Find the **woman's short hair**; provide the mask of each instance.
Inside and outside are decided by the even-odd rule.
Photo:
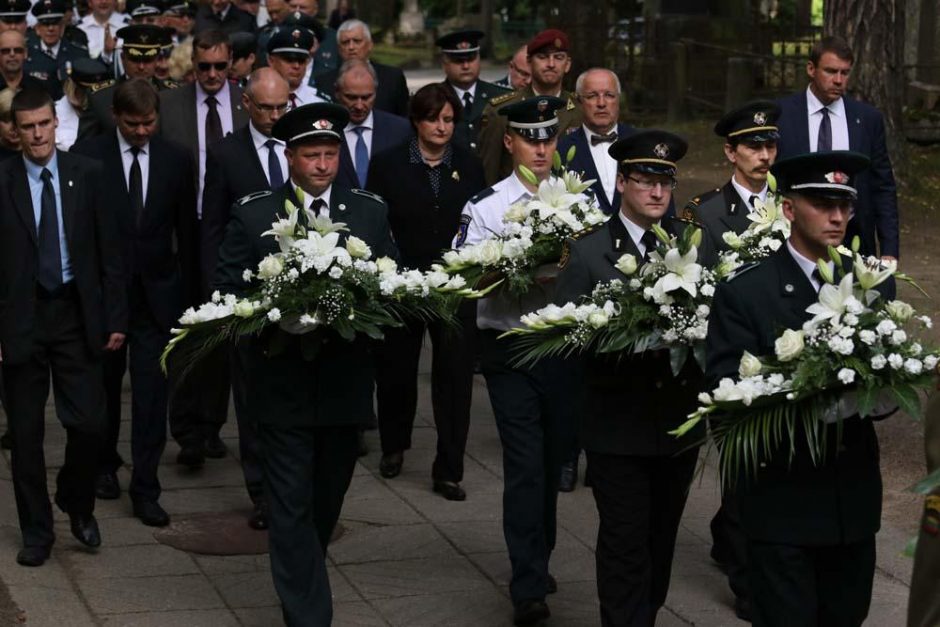
[[[417,128],[418,122],[436,118],[440,113],[446,104],[450,104],[453,111],[455,125],[461,121],[463,112],[463,106],[453,90],[448,86],[442,83],[431,83],[421,88],[412,96],[409,107],[409,119],[413,127]]]

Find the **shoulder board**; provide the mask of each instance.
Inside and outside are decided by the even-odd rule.
[[[382,204],[386,204],[384,199],[380,196],[374,193],[370,192],[366,190],[353,188],[350,191],[355,194],[365,197]]]
[[[493,106],[499,106],[507,102],[516,96],[516,91],[511,91],[511,92],[500,95],[490,99],[489,103]]]
[[[730,282],[760,265],[760,262],[752,262],[743,265],[738,268],[729,275],[725,280]]]
[[[99,83],[93,84],[90,88],[91,93],[94,93],[112,86],[116,83],[113,79],[112,80],[104,81]]]
[[[689,214],[689,207],[687,206],[681,217],[677,216],[672,216],[671,219],[673,222],[701,229],[705,228],[702,223],[695,219],[695,216]]]
[[[469,199],[470,204],[475,204],[486,198],[496,192],[493,187],[488,187]]]
[[[269,190],[264,190],[249,194],[237,200],[236,203],[237,205],[242,206],[247,204],[255,200],[269,196],[273,194],[273,192]]]
[[[597,231],[604,226],[607,222],[591,226],[583,230],[573,234],[568,238],[571,240],[578,240]]]
[[[717,194],[721,192],[721,188],[715,188],[704,193],[689,200],[686,205],[686,208],[696,208],[702,203],[713,197]]]

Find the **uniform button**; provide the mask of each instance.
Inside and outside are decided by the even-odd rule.
[[[468,126],[471,130],[472,129],[474,128],[474,125],[471,123],[469,123]]]
[[[470,146],[475,149],[477,146],[478,145],[474,142],[471,142]]]

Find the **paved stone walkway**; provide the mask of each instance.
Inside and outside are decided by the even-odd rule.
[[[501,530],[501,449],[482,378],[477,381],[464,484],[469,498],[463,503],[448,502],[430,491],[430,467],[434,452],[434,431],[430,417],[429,384],[424,372],[413,449],[406,454],[404,472],[389,482],[378,476],[378,435],[368,432],[372,453],[359,462],[341,517],[348,533],[329,548],[336,626],[406,625],[499,626],[512,624],[507,585],[510,569]],[[8,585],[13,601],[23,610],[27,626],[273,626],[281,623],[266,556],[211,557],[189,554],[157,543],[151,530],[132,517],[126,494],[120,501],[100,502],[97,509],[104,544],[95,554],[83,550],[69,534],[67,518],[56,510],[58,540],[51,560],[39,570],[20,567],[14,561],[20,545],[7,453],[0,465],[0,579]],[[708,523],[719,501],[714,469],[708,461],[694,485],[679,535],[669,598],[657,624],[661,627],[743,625],[730,610],[731,595],[720,572],[710,563]],[[599,625],[593,554],[598,517],[589,490],[580,487],[573,493],[560,495],[558,544],[550,565],[560,590],[548,599],[552,612],[551,626]],[[161,502],[171,514],[247,510],[248,504],[236,458],[209,460],[202,472],[185,472],[173,463],[178,449],[173,442],[167,446],[161,477],[165,490]],[[869,625],[883,627],[904,625],[911,562],[900,555],[907,533],[886,527],[879,536],[878,570]],[[49,407],[46,462],[51,469],[61,464],[65,438]],[[231,452],[238,452],[232,421],[222,431]],[[129,423],[123,430],[122,452],[128,460]],[[130,475],[122,469],[120,480],[125,488]]]

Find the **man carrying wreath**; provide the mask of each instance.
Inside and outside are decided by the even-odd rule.
[[[764,450],[757,477],[738,476],[735,486],[742,528],[746,536],[753,624],[757,626],[861,626],[869,611],[875,562],[875,534],[880,526],[882,491],[877,437],[871,421],[855,415],[827,426],[825,456],[813,462],[802,425],[798,420],[792,438],[785,436],[777,450]],[[760,263],[740,270],[736,276],[717,288],[709,320],[706,377],[710,388],[724,377],[736,377],[744,351],[759,357],[775,353],[775,341],[783,330],[801,328],[822,284],[816,260],[829,260],[828,247],[842,244],[856,198],[855,175],[869,167],[869,159],[859,153],[839,151],[803,155],[775,163],[771,170],[784,197],[783,212],[793,225],[787,244]],[[892,278],[877,287],[884,298],[893,298],[894,282]],[[776,354],[792,349],[780,344]]]
[[[653,350],[640,354],[592,355],[584,359],[586,390],[580,437],[588,462],[587,471],[600,519],[596,553],[597,583],[602,622],[604,626],[652,625],[667,595],[676,536],[696,464],[698,448],[670,436],[667,432],[681,423],[695,406],[703,373],[690,356],[677,376],[673,374],[668,350]],[[621,195],[619,211],[604,226],[570,243],[568,256],[557,282],[556,303],[577,302],[599,283],[627,277],[618,269],[621,256],[632,255],[638,266],[644,265],[659,243],[652,229],[657,224],[670,233],[673,227],[664,220],[676,182],[676,164],[685,154],[688,146],[682,138],[662,130],[644,130],[615,142],[608,151],[618,164],[616,186]]]

